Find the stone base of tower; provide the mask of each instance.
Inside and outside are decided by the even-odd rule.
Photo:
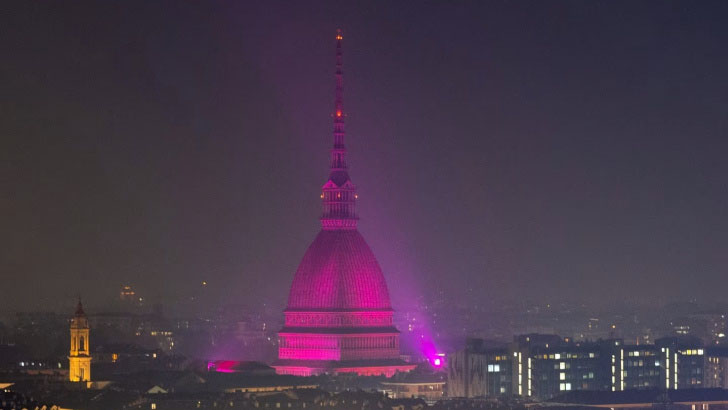
[[[80,356],[69,356],[69,380],[73,382],[87,382],[91,381],[91,357],[87,356]]]
[[[400,360],[399,332],[392,324],[392,309],[333,310],[321,311],[291,309],[285,312],[285,325],[278,334],[279,349],[277,362],[272,365],[278,374],[305,376],[324,374],[352,373],[363,376],[392,376],[398,372],[407,372],[417,367]]]
[[[389,360],[336,361],[300,360],[279,360],[271,366],[275,369],[277,374],[293,375],[298,376],[311,376],[325,374],[337,374],[352,373],[361,376],[380,376],[391,377],[398,373],[402,373],[411,371],[417,366],[414,364],[410,364],[398,359],[392,359]]]

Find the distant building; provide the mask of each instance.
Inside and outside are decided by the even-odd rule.
[[[408,372],[417,366],[400,360],[400,333],[393,324],[393,311],[385,278],[373,253],[357,229],[358,217],[356,211],[357,191],[349,176],[346,158],[343,99],[342,38],[340,31],[336,37],[336,85],[333,140],[329,178],[322,188],[321,195],[323,210],[321,217],[321,230],[306,252],[295,274],[290,290],[285,316],[285,324],[278,334],[279,345],[278,360],[272,365],[279,374],[306,376],[328,373],[354,373],[360,375],[379,375],[392,376],[398,372]]]
[[[655,345],[624,345],[620,338],[595,342],[575,342],[552,335],[529,334],[516,337],[508,348],[488,349],[476,340],[469,340],[466,349],[448,355],[448,396],[467,398],[504,395],[549,399],[569,391],[615,391],[654,389],[686,389],[708,387],[725,387],[728,379],[728,350],[716,348],[708,352],[698,339],[687,337],[658,339]]]
[[[90,330],[87,318],[83,308],[80,298],[74,316],[71,320],[70,329],[70,353],[68,357],[69,361],[69,380],[73,382],[91,382],[91,359],[89,345],[89,338]]]
[[[510,348],[510,354],[513,364],[513,395],[528,397],[547,398],[566,391],[577,390],[601,390],[608,389],[609,385],[608,373],[609,354],[615,345],[619,345],[622,341],[607,341],[599,343],[580,342],[576,343],[569,339],[565,340],[556,335],[529,334],[516,337]]]
[[[711,347],[706,349],[706,355],[705,364],[706,362],[704,383],[706,388],[728,388],[728,348],[724,347]]]
[[[705,373],[705,350],[702,342],[699,338],[693,337],[667,337],[656,340],[655,345],[660,348],[664,362],[663,370],[664,382],[664,388],[669,389],[676,389],[699,388],[704,387]]]
[[[518,393],[522,396],[551,397],[565,391],[578,390],[605,390],[608,385],[603,369],[605,360],[603,348],[597,344],[587,343],[585,344],[567,344],[545,347],[538,347],[525,351],[513,352],[521,358],[516,375]]]
[[[275,374],[275,369],[265,364],[259,362],[251,361],[216,360],[207,362],[207,372],[232,373],[244,373],[250,375],[268,375]]]
[[[727,320],[725,314],[720,312],[703,312],[680,317],[672,320],[671,325],[673,334],[678,337],[683,336],[690,336],[699,338],[710,344],[720,344],[726,340],[727,326]]]
[[[663,368],[664,362],[660,348],[654,345],[625,345],[613,351],[614,365],[615,370],[613,373],[614,379],[611,390],[616,391],[636,389],[652,389],[661,387],[661,382],[664,378],[663,373]]]
[[[135,291],[133,290],[131,286],[127,285],[123,285],[121,290],[120,293],[120,300],[124,302],[128,302],[132,303],[136,302],[137,299]]]
[[[400,377],[396,377],[386,381],[381,382],[382,388],[388,395],[391,399],[422,399],[429,403],[433,403],[443,398],[444,394],[445,382],[440,373],[424,374],[416,374],[410,373]]]
[[[228,393],[266,393],[308,389],[318,389],[320,385],[320,379],[313,377],[298,377],[289,375],[267,374],[224,373],[216,372],[210,372],[201,376],[205,382],[206,389]]]
[[[505,347],[487,347],[482,339],[468,339],[466,348],[449,355],[447,359],[447,396],[454,397],[472,398],[488,396],[513,395],[512,387],[513,379],[512,372],[513,362],[511,358],[509,349]]]

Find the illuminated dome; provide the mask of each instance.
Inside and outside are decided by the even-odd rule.
[[[398,372],[412,371],[417,365],[403,362],[400,357],[399,332],[393,324],[393,314],[386,282],[376,258],[362,236],[357,230],[358,217],[356,211],[357,191],[349,176],[346,157],[342,87],[343,81],[341,45],[342,35],[338,31],[336,55],[336,89],[334,119],[334,142],[331,152],[329,178],[321,189],[320,197],[322,201],[321,230],[307,250],[295,274],[290,290],[284,325],[278,334],[278,359],[272,364],[277,373],[302,376],[321,374],[353,373],[372,376],[392,376]]]
[[[295,274],[288,300],[288,310],[386,310],[391,309],[390,299],[385,279],[374,255],[358,230],[321,230],[309,247]]]

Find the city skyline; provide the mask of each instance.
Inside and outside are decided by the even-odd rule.
[[[319,183],[324,175],[331,120],[330,36],[340,26],[352,46],[347,72],[350,161],[357,178],[362,228],[392,288],[393,307],[410,304],[420,295],[439,293],[463,303],[481,299],[582,302],[604,307],[619,299],[648,304],[682,300],[720,301],[725,291],[726,193],[726,85],[721,81],[728,59],[721,51],[728,29],[719,23],[728,13],[723,3],[552,2],[547,4],[495,2],[448,7],[431,3],[411,10],[406,4],[340,5],[310,9],[300,5],[187,4],[174,7],[142,4],[17,5],[3,37],[12,57],[5,68],[9,99],[3,103],[0,133],[9,137],[5,165],[9,192],[2,206],[8,219],[1,252],[8,296],[0,306],[4,311],[66,306],[80,294],[92,305],[101,305],[127,284],[156,303],[175,304],[196,296],[209,305],[239,302],[283,308],[288,284],[317,224]]]

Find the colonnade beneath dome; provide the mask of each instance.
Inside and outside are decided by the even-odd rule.
[[[338,360],[395,359],[399,357],[399,333],[385,334],[333,334],[279,333],[279,359],[314,360]]]
[[[285,326],[290,327],[388,327],[393,325],[392,311],[359,311],[337,312],[311,312],[287,311],[285,314]]]

